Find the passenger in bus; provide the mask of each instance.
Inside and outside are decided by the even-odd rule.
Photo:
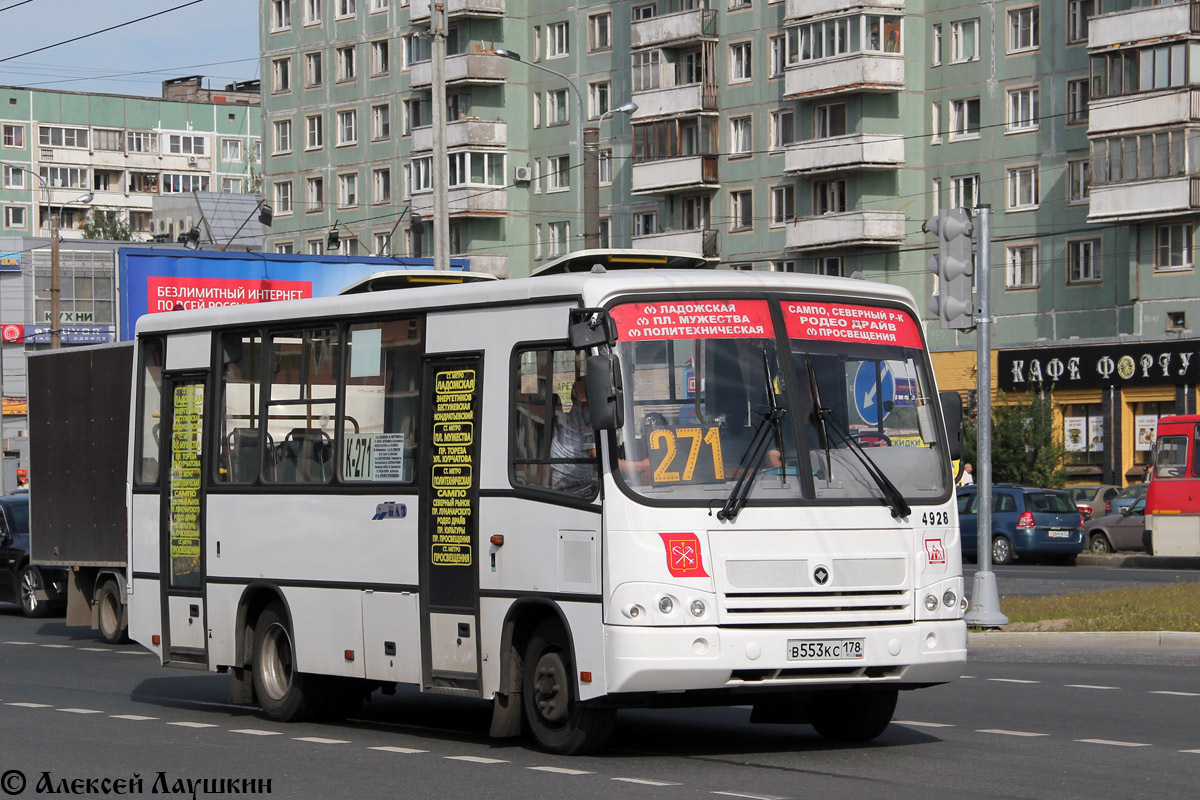
[[[553,463],[552,467],[551,484],[553,488],[587,497],[594,495],[598,486],[598,465],[596,461],[596,446],[595,433],[591,426],[587,408],[586,381],[581,377],[573,383],[571,392],[572,406],[568,413],[556,415],[550,454],[552,459],[574,459],[574,462]]]

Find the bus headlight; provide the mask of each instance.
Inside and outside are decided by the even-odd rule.
[[[930,594],[925,597],[924,602],[925,608],[930,612],[935,612],[938,607],[938,600],[936,596],[932,594]]]
[[[637,604],[633,604],[622,608],[622,612],[625,617],[635,620],[640,618],[644,613],[643,608]]]
[[[664,596],[660,598],[658,605],[660,612],[665,615],[670,615],[674,609],[674,600],[669,596]]]
[[[693,616],[698,618],[703,616],[706,610],[706,606],[702,600],[696,599],[691,602],[689,611]]]
[[[948,608],[953,608],[958,600],[953,590],[947,589],[942,597],[942,603]]]

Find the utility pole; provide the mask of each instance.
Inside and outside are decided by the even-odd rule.
[[[448,191],[448,157],[446,143],[446,91],[445,68],[446,51],[445,34],[445,0],[431,0],[431,29],[432,39],[431,62],[432,88],[432,184],[434,203],[433,209],[434,267],[438,270],[449,270],[449,214]]]
[[[600,247],[599,182],[599,126],[585,126],[583,119],[584,107],[581,99],[580,106],[584,168],[583,173],[583,199],[584,249],[596,249]]]
[[[50,322],[50,339],[51,349],[61,349],[61,330],[60,319],[61,313],[60,290],[59,217],[53,214],[52,209],[48,208],[51,239],[51,268],[50,293],[51,299]]]

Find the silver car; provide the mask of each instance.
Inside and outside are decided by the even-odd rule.
[[[1084,527],[1084,540],[1090,552],[1096,554],[1103,554],[1121,551],[1144,551],[1143,541],[1145,497],[1135,501],[1132,505],[1125,507],[1119,512],[1088,521]]]

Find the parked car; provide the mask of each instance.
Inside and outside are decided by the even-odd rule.
[[[1145,507],[1145,497],[1135,501],[1131,506],[1123,507],[1120,512],[1101,517],[1087,522],[1084,527],[1084,535],[1090,552],[1100,554],[1122,551],[1144,551],[1143,533],[1145,529],[1144,511]]]
[[[1090,484],[1067,487],[1066,491],[1079,509],[1084,512],[1086,519],[1097,518],[1112,513],[1110,502],[1121,492],[1121,487],[1113,485],[1094,485]]]
[[[1065,491],[1008,484],[993,485],[992,500],[992,564],[1006,565],[1019,557],[1043,556],[1062,564],[1072,564],[1084,546],[1082,514]],[[962,549],[965,555],[974,556],[976,552],[978,528],[978,498],[976,485],[958,489],[958,503]]]
[[[1110,503],[1110,513],[1115,514],[1120,513],[1121,508],[1132,506],[1137,500],[1145,498],[1149,483],[1137,483],[1132,484],[1121,491]]]
[[[52,610],[64,607],[68,576],[65,569],[40,568],[29,564],[29,494],[25,493],[0,497],[0,602],[11,602],[19,604],[24,615],[28,617],[43,617]]]

